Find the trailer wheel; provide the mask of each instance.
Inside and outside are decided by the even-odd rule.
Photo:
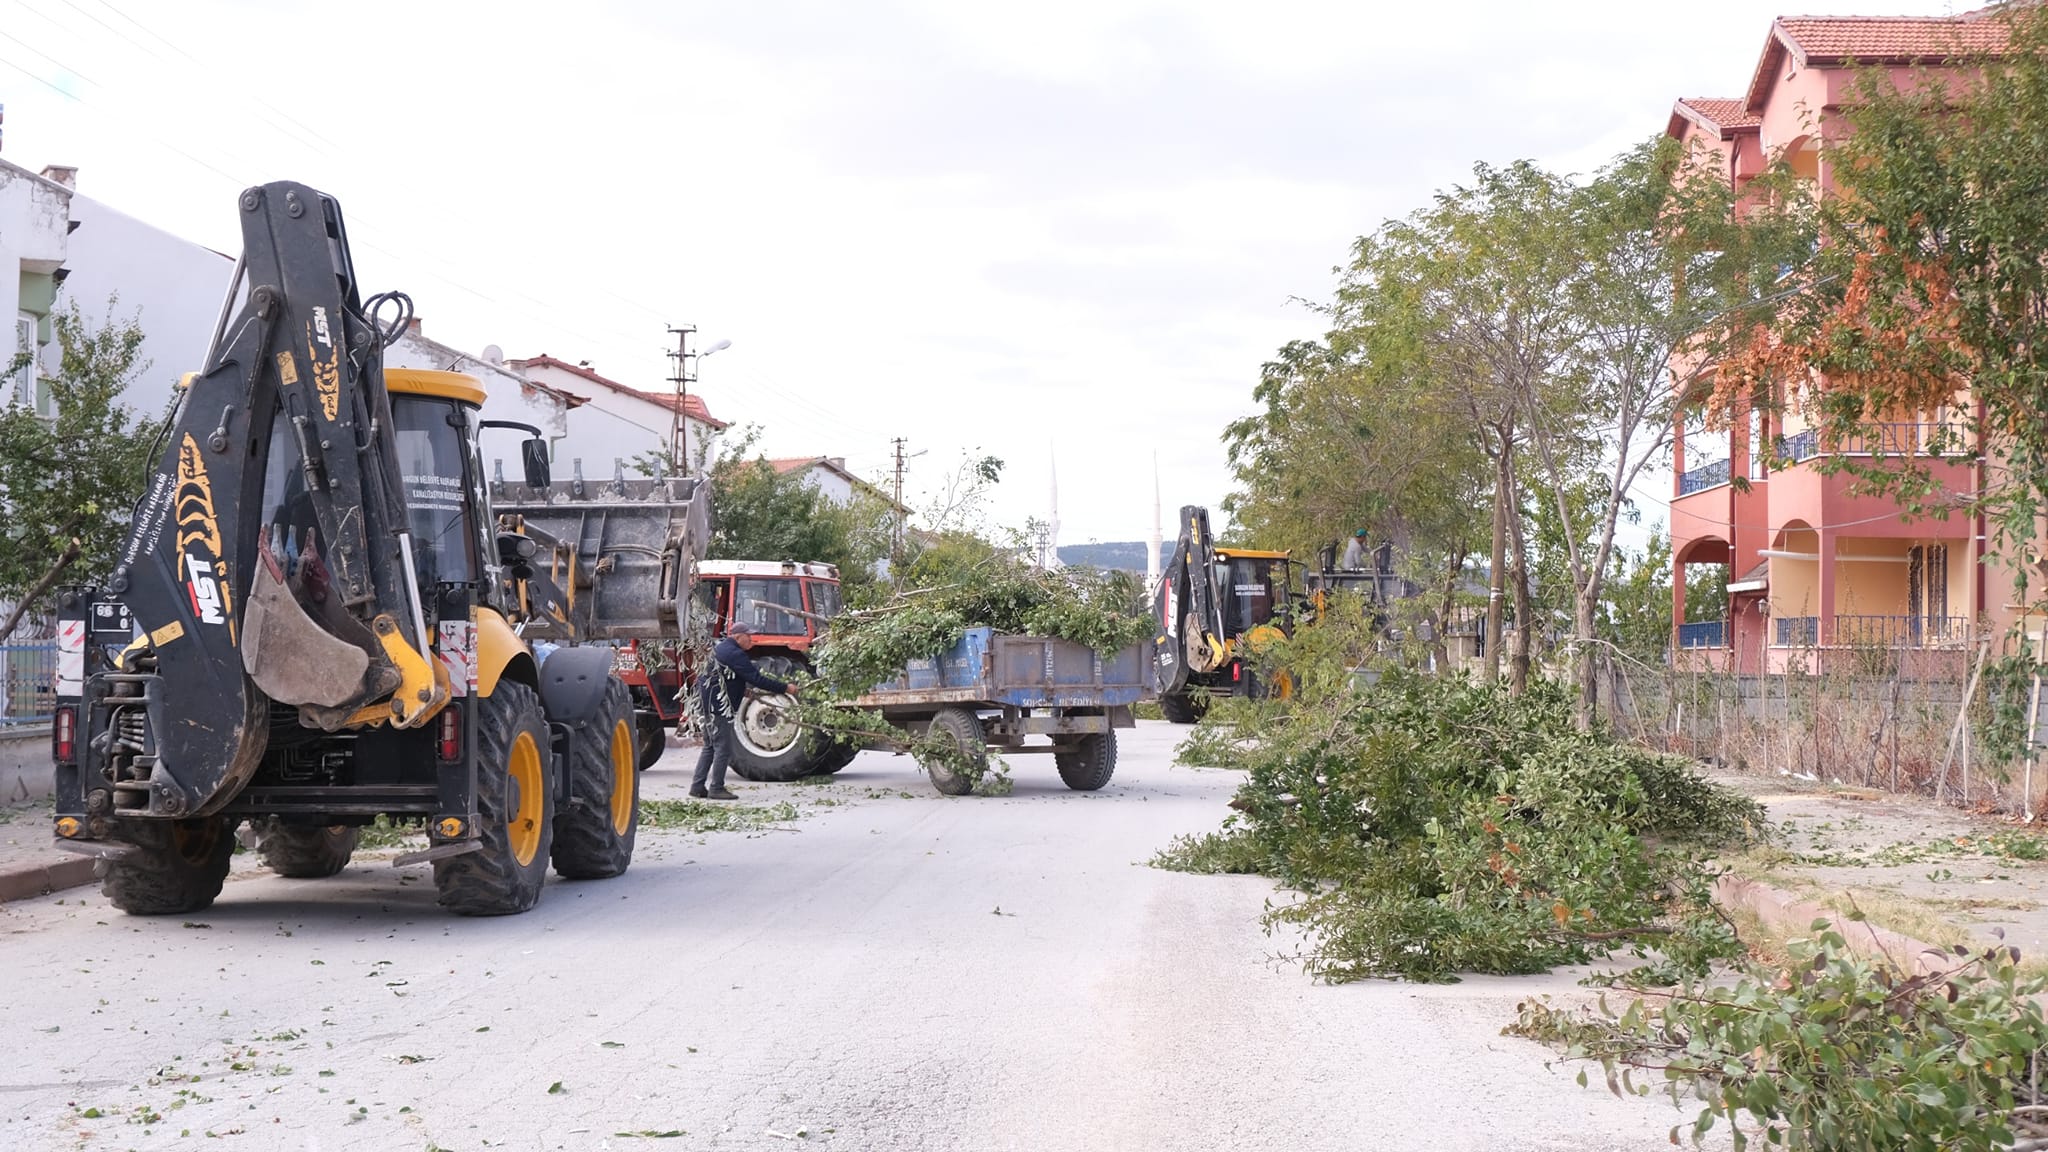
[[[1190,693],[1163,694],[1159,699],[1162,715],[1167,721],[1178,724],[1193,724],[1200,720],[1207,710],[1207,697]]]
[[[259,853],[264,864],[279,875],[290,878],[325,878],[339,873],[349,862],[360,840],[360,828],[342,825],[319,826],[286,824],[270,821],[261,830]]]
[[[639,799],[636,746],[630,697],[624,684],[613,677],[605,690],[596,715],[570,737],[567,761],[569,805],[556,813],[552,854],[556,872],[567,879],[596,879],[619,875],[627,869],[634,851]]]
[[[791,782],[829,770],[824,768],[835,742],[829,738],[796,724],[793,699],[781,695],[749,696],[740,703],[734,722],[732,771],[743,779],[754,782]],[[767,675],[783,680],[810,670],[795,658],[772,654],[755,661]]]
[[[102,891],[112,904],[131,915],[158,915],[189,913],[209,907],[222,890],[235,846],[234,831],[236,822],[224,816],[189,820],[133,820],[123,822],[113,838],[135,845],[135,851],[120,859],[108,859]]]
[[[946,708],[937,713],[930,722],[928,738],[964,755],[972,766],[972,773],[958,771],[941,757],[928,754],[918,757],[935,789],[944,795],[959,796],[972,793],[979,776],[987,771],[987,752],[985,735],[979,716],[966,708]]]
[[[1070,789],[1078,791],[1096,791],[1108,784],[1115,771],[1117,755],[1116,737],[1113,731],[1088,734],[1062,747],[1054,756],[1057,769],[1063,781]]]
[[[553,763],[548,729],[539,695],[533,688],[515,681],[501,679],[491,696],[478,699],[475,750],[479,849],[433,862],[440,905],[460,915],[503,915],[528,911],[539,899],[548,868],[553,819]]]
[[[635,766],[637,771],[646,772],[656,764],[666,752],[669,729],[659,716],[650,714],[636,714],[635,741]]]

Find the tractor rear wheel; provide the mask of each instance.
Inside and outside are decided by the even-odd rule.
[[[596,715],[570,737],[567,761],[569,804],[556,813],[552,856],[556,872],[567,879],[597,879],[619,875],[627,869],[634,851],[639,799],[636,744],[631,699],[625,685],[613,677],[606,686]]]
[[[1200,720],[1207,710],[1207,699],[1203,696],[1185,692],[1162,695],[1159,700],[1162,715],[1167,721],[1178,724],[1193,724]]]
[[[341,825],[323,826],[284,824],[273,821],[262,827],[258,850],[263,863],[279,875],[290,878],[325,878],[339,873],[349,862],[360,838],[360,828]]]
[[[539,899],[546,876],[553,833],[553,761],[544,711],[537,690],[516,681],[500,680],[491,696],[476,699],[476,797],[478,849],[434,862],[435,881],[441,905],[460,915],[503,915],[528,911]]]
[[[1095,791],[1105,786],[1113,776],[1117,758],[1116,737],[1113,731],[1088,734],[1062,747],[1054,756],[1059,775],[1070,789],[1080,791]]]
[[[917,755],[934,788],[945,796],[960,796],[970,794],[987,770],[987,750],[984,730],[978,715],[968,709],[955,707],[942,710],[931,719],[926,738],[935,747]]]
[[[824,768],[835,744],[829,737],[797,723],[794,698],[776,694],[750,694],[740,703],[735,718],[731,772],[751,782],[791,782],[830,770]],[[795,658],[777,654],[756,659],[757,666],[768,675],[783,681],[810,669]]]
[[[136,850],[121,858],[108,860],[102,891],[109,901],[124,912],[139,915],[163,915],[195,912],[211,905],[222,890],[235,846],[235,821],[223,816],[186,820],[124,820],[113,838],[133,844]]]
[[[669,729],[658,716],[639,714],[636,718],[635,739],[635,766],[638,771],[643,772],[650,770],[666,752]]]

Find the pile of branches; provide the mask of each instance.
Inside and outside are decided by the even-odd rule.
[[[1536,683],[1520,696],[1458,677],[1430,678],[1390,671],[1376,683],[1313,702],[1220,710],[1207,718],[1183,751],[1183,762],[1249,769],[1223,832],[1175,842],[1154,864],[1179,870],[1253,872],[1273,877],[1303,894],[1268,913],[1268,928],[1290,924],[1304,929],[1307,970],[1333,982],[1388,976],[1443,982],[1461,972],[1534,973],[1631,948],[1675,972],[1697,971],[1738,949],[1732,928],[1712,905],[1706,852],[1764,834],[1763,812],[1751,799],[1702,779],[1687,761],[1620,744],[1607,733],[1575,730],[1571,696],[1561,685]]]
[[[958,642],[969,627],[988,627],[1001,632],[1058,638],[1082,644],[1106,655],[1151,638],[1154,627],[1145,604],[1141,582],[1133,573],[1038,569],[1005,553],[985,560],[953,583],[902,591],[880,606],[837,616],[814,655],[819,677],[831,699],[851,699],[902,673],[909,661],[933,658]]]

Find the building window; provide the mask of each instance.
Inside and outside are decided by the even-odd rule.
[[[9,359],[10,366],[25,353],[29,359],[8,376],[9,394],[5,399],[11,399],[34,408],[39,406],[36,393],[37,367],[34,356],[37,349],[37,318],[31,314],[21,313],[17,316],[15,353]]]

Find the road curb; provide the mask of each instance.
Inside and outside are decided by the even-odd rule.
[[[1758,881],[1724,873],[1715,883],[1714,899],[1727,910],[1746,912],[1756,917],[1765,927],[1775,929],[1791,937],[1810,937],[1814,921],[1824,920],[1843,937],[1849,949],[1868,959],[1903,966],[1915,975],[1936,974],[1949,970],[1960,959],[1950,950],[1863,921],[1851,920],[1838,910]]]
[[[95,880],[95,859],[88,857],[63,857],[41,864],[20,866],[0,871],[0,903],[35,897],[90,884]]]

